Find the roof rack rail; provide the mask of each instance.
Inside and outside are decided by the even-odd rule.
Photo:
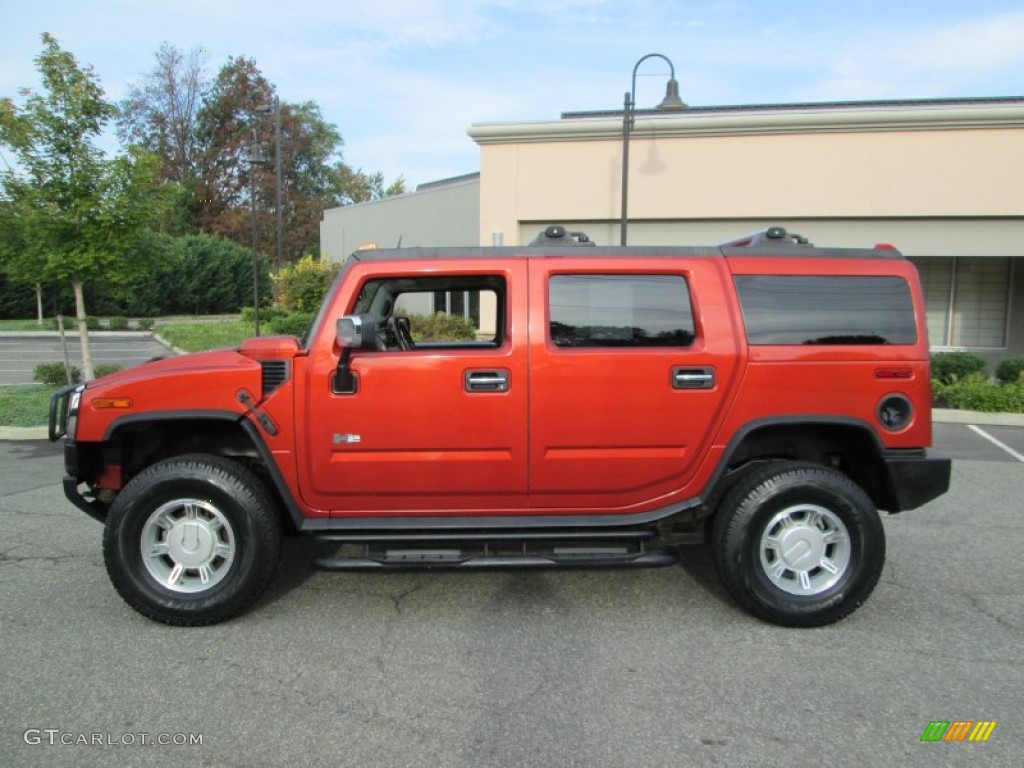
[[[737,239],[721,243],[720,247],[778,246],[789,245],[812,245],[807,238],[796,233],[790,233],[782,226],[773,226],[749,234]]]
[[[552,225],[547,227],[529,242],[529,246],[553,245],[560,246],[595,246],[586,233],[579,231],[567,231],[563,225]]]

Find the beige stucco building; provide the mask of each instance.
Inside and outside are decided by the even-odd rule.
[[[780,224],[820,245],[860,247],[892,242],[918,265],[927,297],[932,348],[972,349],[993,357],[1024,353],[1024,98],[693,108],[671,113],[638,111],[630,140],[628,244],[715,244],[770,225]],[[404,242],[408,245],[523,244],[552,222],[585,231],[599,244],[618,244],[622,169],[622,112],[566,114],[560,120],[472,125],[468,133],[481,147],[480,179],[456,182],[464,196],[478,183],[476,226],[457,233],[448,227],[432,242]],[[370,205],[393,206],[394,220],[410,209],[436,221],[430,191]],[[370,206],[328,211],[322,226],[323,249],[337,259],[335,222],[340,214],[359,219]]]

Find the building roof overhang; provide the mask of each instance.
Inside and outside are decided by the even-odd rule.
[[[1011,128],[1024,128],[1024,97],[823,103],[709,107],[697,107],[675,112],[637,111],[632,132],[666,138],[779,134]],[[559,120],[472,124],[467,133],[479,144],[528,143],[619,139],[622,135],[622,111],[614,112],[567,113]]]

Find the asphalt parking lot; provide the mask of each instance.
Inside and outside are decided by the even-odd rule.
[[[0,339],[0,385],[33,383],[33,370],[39,363],[64,361],[61,341],[57,333],[20,334],[5,332]],[[167,348],[147,334],[135,333],[95,332],[90,334],[91,349],[94,365],[105,364],[116,364],[126,368],[140,364],[156,356],[170,354]],[[72,365],[81,368],[81,349],[77,334],[69,333],[67,337],[69,357]]]
[[[956,459],[951,493],[922,509],[887,518],[888,558],[882,581],[867,604],[842,623],[815,630],[781,629],[750,618],[727,600],[704,549],[693,549],[684,566],[652,570],[471,573],[322,574],[309,569],[307,542],[291,540],[273,589],[251,612],[225,625],[179,630],[151,623],[124,606],[110,585],[102,564],[100,526],[63,500],[59,447],[42,442],[0,442],[0,765],[413,766],[843,766],[1020,765],[1024,709],[1024,462],[1024,428],[936,424],[936,446]],[[986,720],[998,723],[986,743],[921,743],[922,732],[934,720]]]

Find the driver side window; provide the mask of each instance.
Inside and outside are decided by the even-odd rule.
[[[498,276],[443,276],[439,277],[400,277],[372,280],[363,287],[353,311],[373,314],[376,320],[378,349],[389,351],[421,349],[496,347],[504,342],[505,280]]]

